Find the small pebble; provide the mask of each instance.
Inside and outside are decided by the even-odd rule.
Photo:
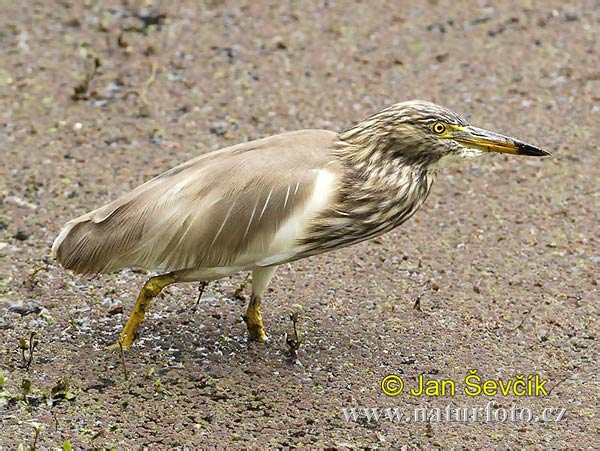
[[[14,238],[20,241],[24,241],[28,239],[30,235],[23,231],[19,230],[20,231],[17,231],[15,235],[13,235]]]

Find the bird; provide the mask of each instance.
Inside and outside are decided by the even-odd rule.
[[[267,287],[277,267],[301,259],[349,246],[386,233],[408,220],[424,203],[440,168],[453,160],[473,157],[492,152],[546,158],[550,152],[514,138],[473,126],[462,116],[447,108],[422,100],[413,100],[394,104],[341,132],[313,129],[288,132],[235,145],[200,155],[153,178],[108,204],[68,222],[52,244],[52,255],[64,268],[88,275],[114,272],[126,268],[141,268],[158,273],[145,282],[116,344],[126,349],[132,345],[151,302],[167,285],[183,282],[201,282],[201,290],[208,282],[244,271],[252,271],[252,294],[244,316],[250,340],[265,341],[267,337],[262,319],[261,304]]]

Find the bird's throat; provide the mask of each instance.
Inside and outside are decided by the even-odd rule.
[[[333,205],[315,219],[308,238],[304,240],[307,254],[314,254],[350,245],[386,233],[409,219],[421,206],[427,197],[435,177],[435,172],[426,167],[407,164],[398,159],[387,159],[358,162],[356,158],[344,159],[344,170],[337,196]]]

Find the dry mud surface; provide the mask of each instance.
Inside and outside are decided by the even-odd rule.
[[[0,383],[0,443],[8,447],[61,447],[68,441],[73,448],[174,447],[262,448],[271,446],[360,447],[557,447],[598,448],[598,337],[600,78],[600,4],[596,1],[472,1],[374,2],[362,1],[274,2],[0,1]],[[235,143],[302,127],[341,130],[392,103],[413,98],[432,100],[465,114],[472,123],[529,141],[555,153],[550,160],[489,156],[450,167],[440,174],[427,203],[410,222],[379,239],[279,268],[263,306],[269,344],[248,344],[242,317],[245,301],[233,295],[244,274],[212,284],[195,312],[196,285],[170,287],[153,305],[139,342],[122,356],[104,349],[116,339],[147,273],[130,271],[93,278],[80,277],[62,269],[50,258],[50,245],[65,221],[111,200],[149,178],[193,156]],[[544,408],[567,409],[563,421],[531,422],[346,420],[342,408],[398,407],[411,416],[412,408],[484,407],[492,400],[494,409],[528,408],[539,417]],[[470,369],[485,379],[517,380],[516,375],[538,375],[547,380],[548,396],[466,395],[463,390]],[[401,376],[409,389],[420,377],[455,380],[455,396],[385,396],[379,384],[388,373]],[[290,362],[285,336],[292,332],[291,313],[298,313],[303,340],[296,364]],[[30,359],[29,343],[33,331],[36,344]],[[422,313],[412,307],[420,297]]]

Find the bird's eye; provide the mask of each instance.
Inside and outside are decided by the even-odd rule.
[[[434,133],[439,134],[443,134],[446,130],[446,125],[440,122],[437,122],[432,125],[432,129]]]

